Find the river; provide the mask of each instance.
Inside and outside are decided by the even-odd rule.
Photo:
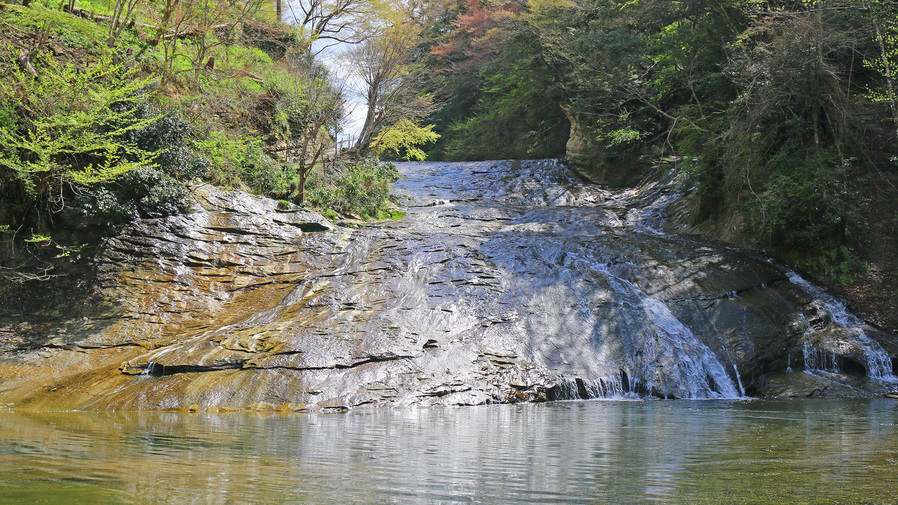
[[[206,204],[187,215],[138,222],[109,241],[98,257],[113,273],[102,304],[30,324],[10,325],[0,364],[0,424],[0,503],[689,503],[895,503],[893,483],[898,477],[898,401],[877,397],[894,388],[895,341],[849,314],[840,302],[786,268],[755,253],[678,235],[664,223],[677,186],[657,182],[631,190],[611,191],[581,183],[557,161],[402,164],[396,190],[409,215],[401,221],[298,233],[300,212],[282,212],[260,198],[203,188]]]
[[[898,476],[898,402],[886,399],[859,400],[788,400],[622,401],[600,400],[454,408],[409,408],[340,414],[259,415],[243,413],[216,414],[116,413],[0,413],[0,503],[188,503],[419,504],[682,503],[773,504],[895,503],[894,483]]]

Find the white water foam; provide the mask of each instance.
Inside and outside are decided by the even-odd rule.
[[[629,346],[618,341],[602,343],[597,350],[596,358],[607,372],[598,377],[563,381],[563,398],[604,398],[625,399],[643,396],[671,396],[694,399],[739,398],[744,396],[743,390],[728,374],[724,365],[712,350],[675,316],[665,302],[647,295],[629,281],[610,274],[599,265],[594,265],[594,269],[605,271],[611,289],[629,301],[620,303],[630,307],[634,320],[644,320],[644,331],[634,336],[635,340]]]
[[[833,322],[845,328],[852,337],[854,344],[864,351],[865,366],[868,378],[889,382],[898,382],[898,377],[894,376],[891,359],[882,346],[866,333],[869,326],[848,311],[843,303],[817,286],[807,281],[794,272],[787,272],[790,281],[800,287],[820,302],[825,310],[830,314]],[[822,371],[831,372],[838,371],[837,357],[834,352],[816,347],[806,341],[803,348],[806,371]]]

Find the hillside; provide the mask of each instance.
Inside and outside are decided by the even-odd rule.
[[[298,205],[316,208],[332,217],[385,218],[395,214],[388,189],[397,172],[362,155],[402,145],[385,141],[371,149],[377,137],[347,153],[334,146],[350,91],[321,64],[311,50],[314,41],[329,37],[326,24],[292,25],[278,20],[273,3],[194,0],[172,0],[160,5],[134,0],[127,2],[83,1],[58,4],[26,1],[21,4],[0,4],[0,43],[5,48],[0,55],[0,235],[7,252],[0,273],[11,284],[47,277],[63,258],[77,253],[85,244],[72,235],[72,230],[98,230],[139,217],[157,217],[182,212],[188,203],[185,186],[192,181],[245,190],[280,200],[285,208]],[[382,123],[380,131],[387,131],[392,123]]]

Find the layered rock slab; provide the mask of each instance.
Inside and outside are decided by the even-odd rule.
[[[363,406],[453,405],[598,397],[730,398],[745,395],[803,396],[820,393],[822,380],[839,382],[842,370],[826,371],[807,381],[803,361],[808,348],[834,354],[857,373],[848,386],[823,389],[841,394],[874,394],[881,386],[866,377],[866,348],[784,269],[753,253],[663,233],[664,214],[673,186],[657,183],[630,190],[610,190],[583,184],[561,165],[552,161],[523,163],[403,164],[408,180],[397,183],[397,192],[410,213],[403,221],[351,228],[334,226],[316,214],[297,209],[282,210],[275,201],[206,187],[195,188],[193,208],[183,215],[137,221],[104,239],[90,263],[98,274],[92,302],[48,317],[4,317],[0,363],[0,402],[18,409],[345,409]]]

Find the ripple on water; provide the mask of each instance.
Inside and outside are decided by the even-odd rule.
[[[898,477],[897,403],[884,400],[840,401],[706,401],[568,402],[537,405],[383,411],[337,415],[257,416],[244,414],[188,415],[118,413],[0,414],[0,503],[43,502],[166,503],[529,503],[890,503],[894,497],[889,483]]]

